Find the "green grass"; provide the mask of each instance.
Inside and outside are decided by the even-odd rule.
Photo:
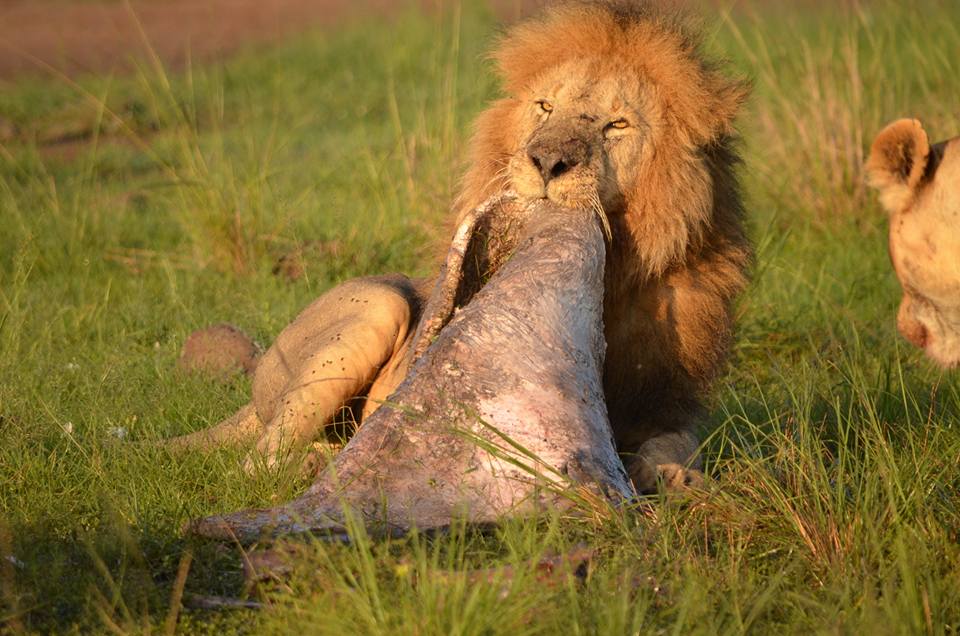
[[[396,25],[374,22],[304,36],[276,48],[246,53],[221,64],[168,75],[150,64],[131,77],[23,80],[0,87],[0,115],[20,131],[0,146],[0,551],[1,618],[8,628],[39,632],[163,632],[182,554],[194,550],[186,592],[242,596],[245,591],[236,552],[210,545],[190,545],[179,529],[188,518],[291,498],[304,485],[286,475],[245,476],[231,451],[179,458],[115,439],[118,427],[134,438],[156,438],[212,424],[247,400],[248,383],[223,384],[178,374],[173,363],[187,333],[204,325],[229,320],[267,343],[310,299],[344,278],[388,271],[425,273],[460,170],[469,121],[498,90],[483,55],[495,31],[490,16],[470,5],[426,17],[410,12]],[[899,294],[885,251],[885,218],[862,182],[861,164],[872,135],[890,118],[920,115],[935,136],[955,135],[960,88],[960,5],[930,0],[911,6],[883,0],[858,8],[767,9],[708,15],[709,46],[755,80],[755,96],[742,120],[751,235],[759,250],[754,283],[740,305],[739,337],[728,375],[717,385],[704,435],[713,489],[690,499],[663,501],[601,521],[554,518],[508,524],[488,535],[462,528],[444,537],[304,548],[305,561],[289,581],[264,591],[265,611],[183,611],[178,628],[184,633],[768,633],[953,633],[960,619],[960,378],[937,370],[896,337],[893,319]],[[599,553],[586,581],[543,586],[524,563],[584,543]],[[309,240],[328,246],[295,284],[270,274],[276,258]],[[485,582],[471,580],[468,570],[513,567]]]

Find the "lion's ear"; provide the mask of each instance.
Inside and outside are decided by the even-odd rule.
[[[875,139],[866,167],[868,182],[871,186],[879,191],[882,205],[891,213],[901,210],[909,203],[915,189],[920,183],[924,175],[930,153],[930,143],[921,123],[915,119],[901,119],[887,126]]]
[[[748,99],[753,88],[751,82],[745,79],[731,79],[724,76],[717,76],[712,83],[710,91],[712,95],[711,114],[714,124],[711,135],[721,134],[728,135],[735,134],[734,123],[743,105]]]

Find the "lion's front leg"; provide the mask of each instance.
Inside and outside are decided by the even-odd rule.
[[[618,447],[639,492],[654,492],[661,484],[668,489],[681,489],[703,483],[697,430],[705,415],[700,400],[725,363],[733,325],[731,295],[743,286],[742,270],[733,259],[715,253],[706,255],[684,268],[650,281],[645,287],[634,288],[625,283],[608,294],[605,323],[608,344],[605,383],[609,411]]]
[[[300,314],[278,337],[259,363],[253,382],[253,400],[258,416],[266,424],[265,431],[245,464],[248,470],[283,465],[301,456],[307,447],[342,408],[355,398],[362,397],[384,368],[394,370],[417,320],[420,302],[415,284],[403,276],[386,276],[349,281],[325,293]]]

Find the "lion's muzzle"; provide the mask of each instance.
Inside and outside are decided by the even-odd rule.
[[[556,135],[538,135],[527,147],[527,153],[533,166],[537,169],[543,180],[544,186],[548,185],[550,181],[565,174],[580,165],[588,162],[591,156],[590,144],[585,139],[565,135],[566,139]]]

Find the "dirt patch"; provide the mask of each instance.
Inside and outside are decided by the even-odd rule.
[[[0,81],[31,73],[46,73],[52,68],[72,76],[86,72],[98,73],[127,70],[149,53],[146,41],[167,67],[179,68],[189,59],[200,62],[226,55],[243,47],[274,42],[316,26],[340,24],[345,20],[366,15],[389,15],[412,5],[434,10],[446,0],[134,0],[128,3],[123,0],[0,0]],[[487,0],[497,16],[506,23],[527,15],[550,0]],[[702,9],[716,8],[717,0],[658,0],[663,3]],[[739,9],[787,2],[783,0],[741,0]],[[789,0],[817,6],[825,0]]]
[[[7,50],[0,56],[0,77],[9,77],[42,69],[41,61],[69,74],[129,69],[134,60],[147,54],[144,38],[167,65],[180,66],[188,59],[203,60],[229,53],[246,45],[275,41],[314,25],[335,22],[361,12],[381,14],[397,4],[388,0],[364,0],[358,3],[341,0],[176,0],[125,2],[85,2],[14,0],[0,3],[0,46]]]
[[[119,0],[104,2],[57,0],[0,0],[0,79],[48,70],[45,64],[70,75],[86,72],[106,72],[127,69],[148,54],[145,40],[166,65],[176,68],[188,60],[202,61],[225,55],[245,46],[274,42],[311,27],[340,23],[346,19],[363,15],[388,15],[409,4],[395,0],[202,0],[138,0],[128,4]],[[537,0],[492,0],[492,4],[499,15],[510,20],[541,3]],[[437,6],[435,1],[422,0],[418,3],[428,8]]]

